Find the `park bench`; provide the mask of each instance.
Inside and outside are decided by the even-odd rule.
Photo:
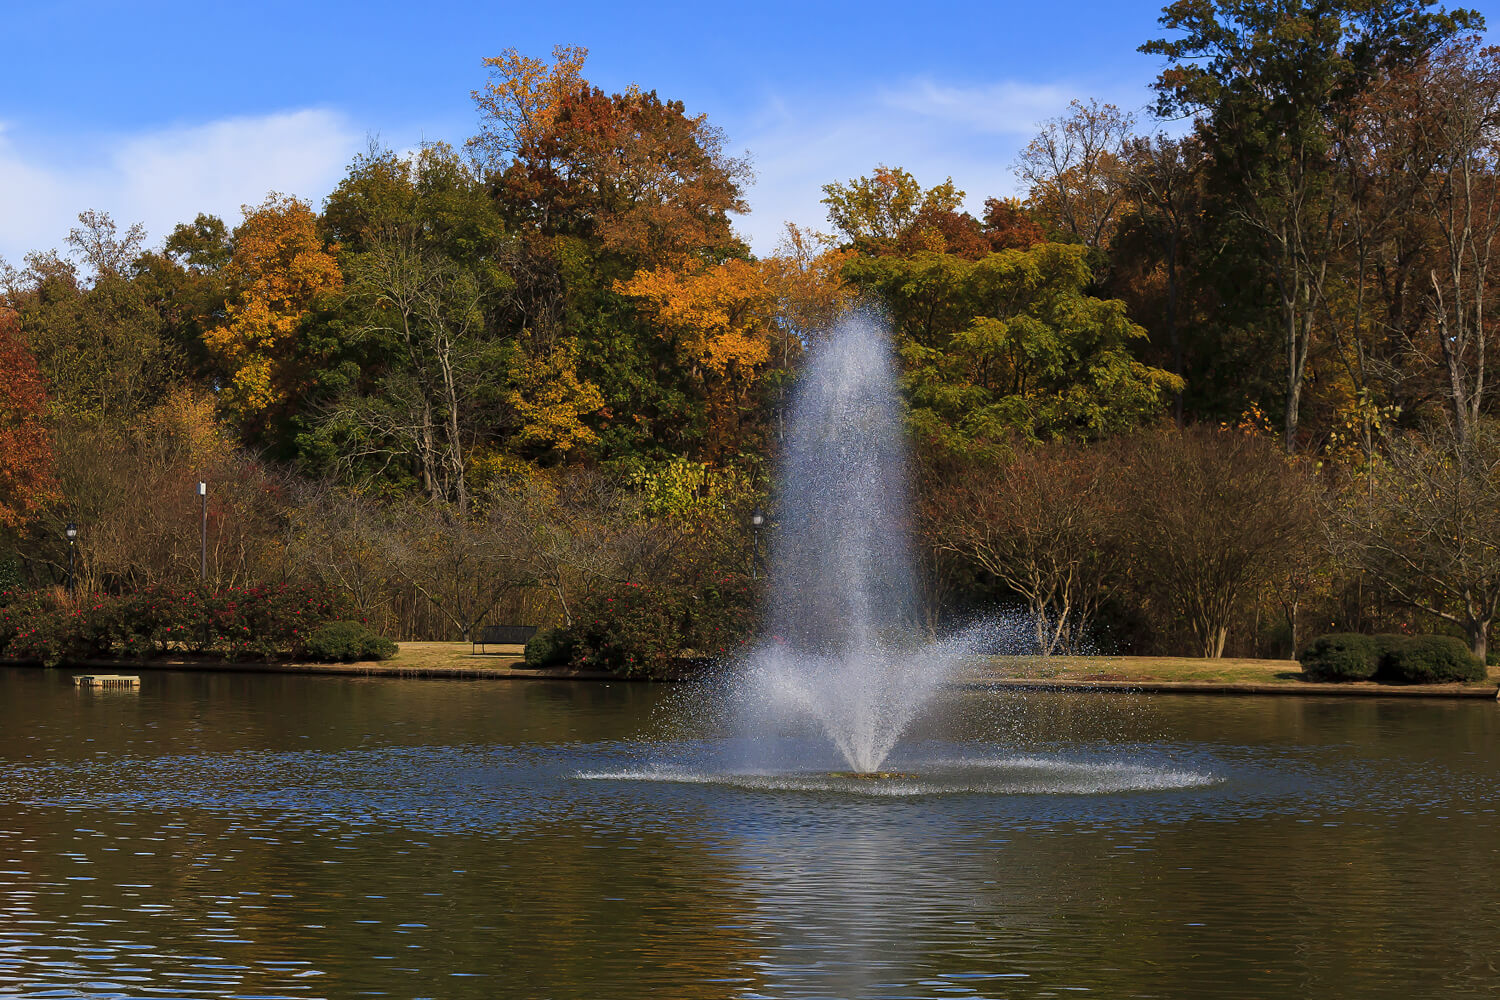
[[[478,652],[483,653],[485,644],[503,644],[524,645],[537,631],[537,626],[521,625],[484,625],[479,628],[471,640],[472,646],[477,648]]]

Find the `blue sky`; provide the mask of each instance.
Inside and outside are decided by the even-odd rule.
[[[238,221],[240,204],[259,202],[273,188],[320,203],[370,136],[400,150],[430,139],[460,143],[476,128],[470,93],[485,81],[481,59],[510,47],[545,57],[556,43],[587,46],[586,77],[610,91],[634,83],[706,113],[726,134],[731,152],[749,151],[757,174],[739,229],[761,253],[771,250],[784,220],[821,225],[820,185],[866,173],[879,162],[907,167],[928,185],[950,174],[976,207],[987,195],[1015,193],[1011,164],[1039,121],[1059,113],[1070,99],[1095,97],[1142,111],[1159,62],[1134,50],[1158,33],[1159,4],[1147,2],[842,3],[674,4],[365,3],[54,2],[13,5],[5,17],[6,59],[0,62],[0,255],[17,264],[27,250],[60,246],[79,210],[106,209],[121,223],[144,221],[154,241],[200,210]],[[1472,5],[1500,25],[1500,0]]]

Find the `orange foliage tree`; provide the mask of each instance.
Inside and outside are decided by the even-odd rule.
[[[752,262],[734,259],[713,267],[690,261],[679,267],[644,268],[627,281],[616,283],[617,291],[636,300],[651,319],[660,335],[672,345],[678,358],[702,387],[709,416],[708,452],[712,458],[726,459],[741,442],[743,417],[758,374],[771,355],[772,298],[760,269]]]
[[[492,76],[484,90],[473,93],[481,118],[481,129],[468,146],[479,159],[500,172],[499,194],[521,221],[545,232],[598,240],[606,250],[659,260],[668,255],[737,246],[726,213],[746,211],[740,184],[749,175],[748,163],[724,154],[722,133],[702,115],[689,115],[681,101],[664,101],[654,92],[632,88],[612,95],[590,85],[580,74],[587,49],[558,46],[552,66],[513,51],[486,61]]]
[[[822,335],[854,304],[855,292],[842,276],[843,267],[856,255],[852,249],[838,247],[831,236],[802,228],[787,222],[783,236],[773,255],[760,262],[761,271],[774,300],[777,323],[781,333],[778,362],[782,368],[789,368],[800,347]]]
[[[47,401],[44,381],[31,354],[23,340],[15,312],[0,305],[0,527],[16,527],[56,495],[53,462],[48,435],[42,420]]]
[[[322,295],[339,292],[344,284],[333,245],[325,245],[316,232],[316,217],[308,204],[296,198],[273,194],[258,208],[245,207],[245,220],[235,232],[233,256],[222,272],[235,293],[227,305],[225,323],[206,332],[204,339],[209,350],[225,368],[228,379],[220,394],[227,411],[249,426],[262,424],[267,413],[296,395],[301,380],[296,370],[296,332],[300,322]]]

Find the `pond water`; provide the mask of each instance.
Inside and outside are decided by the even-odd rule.
[[[918,775],[884,782],[716,772],[713,742],[669,725],[694,699],[682,690],[643,685],[449,681],[147,672],[139,692],[75,690],[67,673],[0,669],[0,995],[30,997],[1050,997],[1493,996],[1500,988],[1500,817],[1500,708],[1484,702],[954,692],[887,767]]]

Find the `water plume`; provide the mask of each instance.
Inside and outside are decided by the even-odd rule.
[[[812,350],[794,395],[771,549],[768,635],[741,667],[735,685],[741,720],[751,736],[809,723],[822,732],[851,770],[874,773],[972,643],[966,635],[940,643],[927,642],[919,622],[910,533],[908,451],[890,339],[882,325],[869,317],[848,319]]]

